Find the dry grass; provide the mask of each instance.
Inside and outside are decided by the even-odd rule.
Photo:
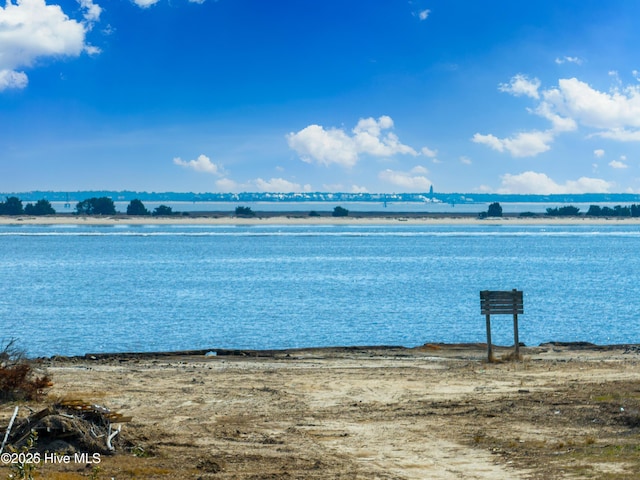
[[[9,340],[0,351],[0,402],[4,402],[20,400],[35,400],[42,396],[47,388],[52,386],[51,379],[47,374],[39,375],[35,373],[31,362],[25,357],[24,353],[15,346],[15,340]]]

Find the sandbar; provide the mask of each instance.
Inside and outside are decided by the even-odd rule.
[[[0,225],[164,225],[327,225],[489,225],[575,225],[640,225],[640,218],[600,217],[550,217],[542,215],[533,217],[507,216],[480,219],[474,214],[445,215],[441,214],[426,215],[422,214],[387,214],[383,215],[374,213],[353,214],[345,217],[319,216],[311,216],[304,214],[261,213],[253,217],[238,217],[230,215],[218,214],[207,215],[203,214],[178,215],[166,217],[117,215],[113,216],[88,216],[66,215],[44,216],[0,216]]]

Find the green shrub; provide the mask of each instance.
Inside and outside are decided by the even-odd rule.
[[[171,207],[165,205],[161,205],[157,207],[156,207],[153,212],[152,216],[172,216],[174,213]]]
[[[235,210],[235,215],[241,217],[251,217],[255,216],[255,214],[250,207],[241,206],[237,206]]]
[[[346,209],[340,206],[336,206],[333,211],[332,216],[335,217],[345,217],[349,215],[349,210]]]
[[[150,215],[150,213],[144,205],[142,201],[138,199],[135,199],[130,201],[129,205],[127,207],[127,215],[139,215],[143,216]]]

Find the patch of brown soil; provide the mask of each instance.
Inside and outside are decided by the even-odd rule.
[[[39,465],[46,478],[87,478],[91,473],[98,478],[199,479],[425,479],[612,478],[632,478],[640,468],[640,349],[623,346],[607,348],[552,344],[542,347],[520,349],[525,361],[486,364],[483,345],[429,345],[414,349],[393,348],[311,349],[255,354],[160,356],[115,356],[91,359],[55,359],[47,362],[54,384],[51,395],[100,399],[100,403],[133,418],[120,433],[126,444],[114,456],[103,456],[97,473],[92,465]],[[0,409],[0,425],[7,425],[13,407]],[[0,465],[0,477],[9,470]],[[497,354],[507,355],[508,351],[496,349]]]

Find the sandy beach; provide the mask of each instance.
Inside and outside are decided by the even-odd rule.
[[[208,353],[105,355],[41,360],[39,367],[51,373],[54,385],[44,402],[28,405],[33,411],[58,398],[79,399],[106,407],[133,418],[122,426],[120,446],[115,455],[102,455],[98,471],[86,464],[39,465],[42,478],[147,479],[466,479],[635,478],[640,468],[640,346],[597,346],[547,344],[523,349],[524,361],[487,364],[485,345],[426,345],[417,348],[377,347],[330,348],[281,351],[213,351]],[[6,426],[14,407],[12,403],[0,409],[0,424]],[[8,466],[2,465],[0,476],[7,476]],[[506,355],[510,350],[499,347],[497,354]]]
[[[345,217],[332,217],[331,215],[311,216],[305,213],[286,213],[262,212],[253,217],[239,217],[222,214],[191,214],[187,216],[178,215],[169,217],[135,216],[120,215],[112,216],[83,216],[69,215],[47,216],[0,216],[0,225],[215,225],[365,225],[538,225],[640,225],[640,218],[578,217],[551,217],[543,216],[531,217],[509,216],[481,219],[475,214],[401,214],[353,213]]]

